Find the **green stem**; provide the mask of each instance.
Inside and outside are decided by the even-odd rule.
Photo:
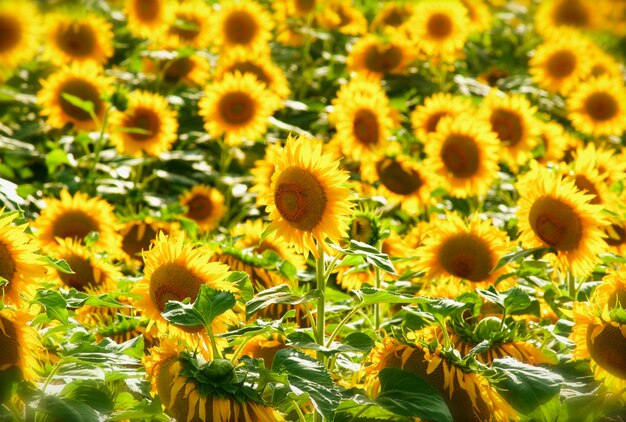
[[[211,325],[204,326],[207,330],[208,335],[210,339],[213,353],[213,360],[218,359],[222,359],[221,353],[219,351],[217,347]]]
[[[299,421],[302,422],[306,422],[306,418],[302,412],[302,411],[295,400],[292,399],[292,403],[298,415]]]
[[[568,271],[568,287],[569,295],[575,302],[577,298],[577,290],[576,281],[574,276],[571,271]]]
[[[330,347],[330,346],[345,324],[361,309],[360,306],[356,306],[354,309],[349,312],[336,327],[331,334],[326,344],[326,347]]]
[[[381,304],[378,303],[374,304],[374,314],[375,326],[375,330],[379,329],[381,324],[380,317],[380,305]],[[375,270],[375,287],[378,291],[379,290],[381,285],[381,280],[380,271],[378,267],[376,267]]]
[[[317,303],[317,317],[316,326],[317,340],[318,344],[323,346],[325,343],[325,293],[326,283],[324,263],[324,258],[325,256],[322,243],[318,241],[316,273],[317,288],[320,292],[320,296]],[[318,350],[317,359],[322,360],[324,356]]]
[[[100,126],[100,133],[98,138],[94,144],[94,156],[88,173],[87,180],[93,184],[94,192],[95,194],[95,181],[91,180],[94,178],[97,164],[99,160],[99,156],[103,147],[103,140],[105,132],[108,122],[108,118],[110,107],[107,107],[105,110],[102,123]]]
[[[232,359],[231,357],[231,362],[234,364],[236,360],[241,353],[244,347],[249,341],[253,336],[252,334],[251,336],[247,336],[237,348],[233,354]]]

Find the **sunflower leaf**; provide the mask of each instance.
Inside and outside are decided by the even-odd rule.
[[[419,302],[423,299],[414,296],[368,287],[364,287],[359,290],[352,291],[360,301],[359,306],[363,307],[381,303],[398,304],[406,304]]]
[[[542,256],[549,252],[556,252],[553,248],[549,248],[539,247],[540,248],[525,249],[507,254],[501,258],[496,266],[492,271],[493,272],[499,269],[504,266],[520,259],[527,258],[525,257],[538,255]]]
[[[365,261],[386,272],[395,275],[397,274],[393,265],[388,255],[381,252],[377,249],[367,243],[351,240],[349,249],[343,251],[350,255],[358,255],[363,257]]]
[[[246,318],[249,318],[257,312],[273,304],[283,304],[296,305],[311,302],[317,299],[320,294],[319,290],[313,290],[302,296],[294,295],[289,286],[285,284],[282,284],[265,290],[259,293],[252,299],[246,303]]]
[[[93,102],[84,100],[76,96],[66,93],[61,93],[63,99],[70,103],[72,105],[79,108],[87,113],[91,116],[95,115],[94,106]]]
[[[50,266],[54,269],[63,273],[68,274],[75,274],[73,270],[70,267],[65,260],[61,259],[56,259],[49,256],[41,256],[41,260],[46,264]]]
[[[167,321],[174,324],[185,326],[193,326],[202,325],[209,328],[214,319],[235,306],[236,302],[235,297],[232,292],[216,290],[206,285],[202,285],[197,298],[193,304],[189,304],[177,301],[168,301],[165,306],[165,310],[162,314]]]
[[[46,315],[52,320],[57,320],[68,326],[68,319],[67,302],[59,292],[50,290],[39,290],[33,299],[33,302],[37,303],[43,306],[46,312]]]

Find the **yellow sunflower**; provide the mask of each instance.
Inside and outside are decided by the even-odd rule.
[[[583,0],[546,0],[541,2],[536,12],[535,19],[535,26],[538,32],[543,33],[555,33],[565,28],[572,29],[591,29],[597,26],[600,16],[595,10],[596,5],[590,2]]]
[[[605,239],[604,239],[608,246],[610,251],[617,254],[622,256],[626,255],[626,221],[619,220],[617,221],[612,221],[605,229]]]
[[[188,209],[184,216],[196,222],[202,231],[206,231],[214,229],[225,214],[224,197],[220,191],[211,187],[202,185],[198,185],[193,187],[190,191],[181,196],[180,203]]]
[[[402,73],[407,66],[415,57],[411,44],[405,37],[397,36],[387,39],[382,38],[372,34],[368,34],[360,38],[353,46],[347,58],[347,65],[349,70],[368,76],[372,76],[378,78],[382,78],[389,74],[393,74]]]
[[[142,252],[147,251],[159,232],[169,235],[174,234],[180,230],[179,226],[175,223],[164,222],[156,220],[151,217],[144,217],[126,221],[120,231],[122,238],[122,249],[125,254],[125,260],[131,267],[135,267],[139,264],[143,264],[143,257]]]
[[[460,197],[466,197],[472,195],[482,196],[486,194],[497,175],[498,169],[498,154],[500,149],[496,138],[487,125],[481,121],[474,120],[468,115],[461,114],[454,118],[445,117],[438,126],[437,130],[429,136],[426,146],[426,167],[434,173],[439,180],[440,185],[445,188],[450,195]]]
[[[519,95],[505,95],[494,90],[483,101],[479,110],[479,117],[488,123],[501,144],[501,158],[514,169],[527,162],[536,143],[538,126],[534,114],[536,110],[527,99]]]
[[[212,9],[203,1],[199,0],[186,0],[178,3],[174,3],[173,19],[170,19],[167,30],[163,34],[160,44],[170,49],[176,49],[184,47],[189,47],[197,49],[203,49],[208,47],[213,42],[212,35],[211,22],[213,13]]]
[[[537,121],[538,127],[538,138],[543,151],[540,157],[537,158],[538,162],[542,164],[549,163],[559,163],[563,158],[567,147],[569,143],[569,135],[560,124],[552,121],[546,122]]]
[[[580,53],[591,48],[589,41],[576,33],[568,31],[564,34],[559,34],[546,39],[536,50],[534,55],[530,60],[530,73],[537,85],[551,92],[566,94],[578,84],[580,80],[586,77],[590,70],[591,63],[586,55]]]
[[[483,0],[460,0],[467,11],[468,18],[470,22],[470,32],[483,32],[490,29],[492,17],[489,7]]]
[[[506,233],[494,227],[490,221],[485,221],[475,217],[466,223],[457,215],[448,213],[445,220],[433,225],[432,230],[424,241],[423,246],[419,247],[415,252],[419,259],[416,265],[418,270],[426,273],[424,277],[428,280],[445,279],[451,278],[459,282],[465,280],[478,287],[486,287],[494,284],[498,277],[506,272],[506,268],[494,269],[502,256],[510,250],[509,240]]]
[[[518,204],[519,208],[517,215],[519,220],[520,240],[525,248],[544,247],[554,248],[557,252],[557,258],[560,268],[566,272],[570,269],[575,276],[584,276],[592,270],[597,259],[597,254],[605,251],[607,246],[603,238],[603,228],[606,224],[602,206],[589,203],[592,197],[578,190],[573,179],[554,174],[533,162],[530,171],[520,178],[516,187],[520,197]]]
[[[218,137],[225,134],[225,142],[229,145],[236,145],[241,143],[245,140],[255,140],[266,132],[269,119],[280,104],[278,97],[266,88],[264,83],[258,81],[256,77],[248,73],[242,74],[237,71],[233,74],[225,74],[223,80],[208,85],[205,91],[206,95],[199,101],[200,115],[204,118],[205,128],[211,136]]]
[[[271,16],[263,6],[252,0],[226,0],[220,4],[220,11],[215,14],[211,22],[212,38],[215,46],[222,52],[229,52],[235,49],[242,49],[256,53],[265,53],[269,50],[268,43],[272,37],[273,22]]]
[[[173,84],[181,83],[185,85],[194,86],[203,86],[210,77],[210,64],[206,58],[196,53],[189,56],[181,57],[177,57],[170,60],[159,60],[155,61],[146,59],[143,63],[144,72],[154,74],[159,78],[168,83]]]
[[[91,14],[83,16],[75,16],[65,13],[54,13],[46,17],[45,32],[45,38],[43,58],[59,65],[90,62],[99,65],[104,65],[113,54],[113,34],[111,24],[101,17]]]
[[[407,24],[412,32],[412,38],[418,41],[419,47],[429,56],[448,60],[454,57],[456,53],[462,49],[469,34],[470,22],[468,18],[466,9],[460,2],[446,1],[418,2],[414,15]]]
[[[435,132],[438,124],[442,118],[447,116],[454,117],[465,112],[470,113],[472,109],[471,101],[465,97],[457,96],[447,93],[437,93],[429,97],[425,98],[423,104],[416,107],[411,114],[411,124],[416,137],[424,143],[429,134]]]
[[[317,253],[316,241],[324,250],[328,250],[327,239],[335,244],[344,236],[347,230],[346,216],[351,213],[351,192],[345,185],[348,179],[348,174],[338,168],[339,163],[323,152],[321,143],[306,138],[289,136],[282,154],[277,160],[271,186],[263,201],[271,221],[269,230],[276,230],[276,235],[290,245],[295,245],[295,250],[306,255],[310,252]]]
[[[120,154],[138,157],[144,153],[149,156],[157,157],[162,153],[170,150],[177,137],[178,123],[176,113],[168,107],[168,101],[160,95],[144,91],[133,91],[128,98],[128,108],[123,112],[117,111],[110,116],[110,123],[113,131],[110,139]]]
[[[214,81],[221,81],[226,73],[234,73],[238,71],[244,74],[248,73],[254,75],[259,82],[264,83],[268,89],[277,95],[280,99],[286,99],[290,93],[289,83],[280,67],[273,63],[270,57],[259,56],[251,54],[245,50],[233,50],[235,51],[221,55],[215,72]]]
[[[109,91],[111,83],[110,78],[101,75],[99,70],[95,64],[86,63],[82,65],[71,65],[60,70],[43,81],[41,90],[37,94],[37,101],[42,109],[40,114],[46,117],[46,123],[55,128],[62,128],[70,122],[77,130],[94,130],[102,121],[107,105],[102,98]],[[64,94],[70,95],[93,105],[93,115],[64,98]]]
[[[265,405],[260,399],[256,401],[237,389],[236,384],[229,384],[233,389],[226,393],[221,389],[222,394],[210,395],[203,393],[202,379],[198,380],[188,375],[196,372],[191,368],[197,368],[205,364],[196,357],[186,354],[184,345],[177,344],[172,340],[164,339],[159,346],[152,348],[149,354],[142,359],[151,382],[153,393],[159,396],[168,413],[178,421],[231,421],[246,422],[269,421],[284,421],[283,417],[273,409]],[[230,375],[226,375],[225,379],[231,379]]]
[[[182,301],[188,298],[194,303],[203,284],[217,290],[236,292],[236,287],[226,280],[228,273],[228,266],[214,262],[209,262],[212,252],[206,247],[194,248],[186,243],[182,233],[169,237],[160,232],[151,249],[144,254],[144,277],[135,287],[132,292],[140,297],[134,305],[149,322],[147,328],[149,330],[156,325],[160,335],[167,333],[183,340],[192,346],[198,348],[205,358],[210,359],[213,353],[209,339],[203,326],[184,327],[168,323],[161,314],[165,309],[166,303],[171,300]],[[234,324],[237,319],[233,311],[229,310],[215,319],[212,324],[213,333],[217,334],[225,332],[228,325]],[[227,342],[223,339],[218,339],[216,346],[223,347]]]
[[[253,177],[253,185],[250,189],[250,193],[257,193],[256,202],[256,206],[261,206],[264,202],[264,198],[266,194],[270,189],[272,176],[275,170],[275,163],[282,152],[282,147],[278,144],[270,144],[266,146],[264,159],[255,161],[253,168],[250,171]]]
[[[30,1],[13,2],[6,0],[0,1],[0,27],[3,29],[0,32],[0,68],[13,69],[34,56],[38,46],[38,28],[39,16],[36,6]]]
[[[367,20],[363,14],[356,8],[352,4],[351,0],[327,0],[321,13],[317,18],[317,22],[322,28],[333,31],[337,31],[346,35],[361,35],[367,32]]]
[[[599,77],[581,83],[570,95],[567,101],[568,116],[575,128],[584,133],[595,136],[621,136],[626,128],[626,89],[622,80],[605,77]]]
[[[600,307],[605,315],[610,311],[617,308],[626,309],[626,274],[620,270],[610,269],[599,285],[594,290],[590,302]]]
[[[303,45],[306,37],[310,37],[310,35],[304,33],[304,30],[312,26],[316,17],[321,11],[326,0],[275,0],[273,4],[274,19],[276,23],[276,41],[286,46],[299,47]]]
[[[587,77],[591,78],[605,76],[615,79],[620,79],[623,77],[622,66],[615,58],[598,47],[594,44],[591,44],[591,52],[589,60],[590,62],[590,70]]]
[[[36,253],[37,249],[30,234],[25,233],[26,225],[17,226],[13,224],[19,214],[3,214],[0,208],[0,281],[4,280],[7,284],[0,287],[0,295],[5,305],[20,306],[23,302],[22,296],[30,300],[38,284],[46,275],[46,269],[42,262],[41,257]]]
[[[393,33],[403,27],[406,27],[409,20],[415,13],[415,5],[411,3],[399,2],[386,2],[376,14],[369,28],[373,31],[381,30],[385,32]]]
[[[605,144],[599,144],[601,145],[595,148],[596,162],[596,167],[602,177],[606,177],[606,182],[608,186],[611,186],[626,179],[626,161],[624,153],[620,148],[616,150]],[[574,151],[573,156],[574,160],[576,157],[576,151]]]
[[[134,35],[141,38],[154,39],[161,37],[163,33],[167,30],[173,20],[176,18],[174,14],[176,5],[174,1],[170,0],[126,0],[124,9],[126,13],[128,21],[127,26],[130,32]]]
[[[5,306],[0,312],[0,349],[2,352],[0,355],[0,373],[15,368],[21,373],[21,377],[25,380],[33,382],[37,381],[39,377],[37,373],[39,366],[39,356],[43,356],[44,350],[39,339],[38,332],[28,324],[34,317],[26,309],[16,310]]]
[[[103,199],[97,198],[90,198],[87,194],[78,192],[72,197],[66,189],[60,192],[60,199],[45,198],[46,206],[42,211],[40,216],[35,219],[33,225],[36,230],[36,236],[44,252],[54,253],[59,244],[58,239],[76,239],[82,242],[90,232],[98,232],[98,240],[91,246],[95,252],[106,252],[114,258],[120,251],[122,238],[117,232],[118,223],[111,205]]]
[[[241,352],[241,356],[248,356],[254,358],[263,359],[266,368],[270,370],[274,357],[278,351],[288,347],[285,343],[284,339],[275,334],[270,337],[263,335],[258,335],[253,337],[248,341],[246,343]]]

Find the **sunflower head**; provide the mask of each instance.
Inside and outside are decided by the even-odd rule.
[[[439,123],[444,117],[455,117],[462,113],[470,113],[472,108],[472,104],[467,98],[446,93],[437,93],[424,100],[423,104],[416,107],[411,114],[411,124],[415,134],[418,139],[425,141],[430,134],[436,131]]]
[[[596,13],[592,4],[583,0],[548,0],[541,3],[536,12],[536,28],[540,31],[546,33],[554,33],[565,28],[574,29],[590,29],[595,27],[598,23],[599,14]]]
[[[0,2],[0,27],[3,29],[0,32],[0,69],[13,69],[25,61],[30,59],[35,54],[37,47],[37,42],[39,15],[36,6],[30,1],[24,1],[17,3],[4,0]]]
[[[201,230],[210,230],[215,228],[225,213],[224,198],[221,192],[215,188],[202,185],[198,185],[193,187],[190,191],[186,193],[180,198],[181,204],[188,209],[184,216],[196,222]]]
[[[386,32],[392,32],[402,26],[412,17],[415,12],[415,8],[413,4],[409,3],[389,2],[383,5],[382,9],[377,12],[370,26],[370,30],[382,30]]]
[[[158,233],[162,232],[167,235],[173,234],[180,230],[177,224],[157,221],[150,217],[143,217],[130,220],[125,222],[120,232],[122,236],[122,249],[127,256],[129,263],[143,263],[143,258],[142,253],[149,250],[150,246],[155,239]]]
[[[211,41],[211,28],[210,24],[212,17],[212,10],[205,2],[197,0],[190,0],[174,4],[173,16],[169,20],[167,29],[162,38],[162,43],[169,48],[175,49],[185,47],[189,47],[197,49],[203,49],[207,47]]]
[[[353,6],[351,1],[347,0],[326,0],[323,11],[317,18],[319,25],[323,28],[336,31],[348,35],[359,35],[364,34],[367,30],[367,19],[358,9]]]
[[[241,49],[258,53],[265,53],[268,49],[268,43],[271,38],[271,32],[273,25],[272,19],[265,8],[258,3],[252,0],[234,1],[236,0],[229,0],[221,3],[219,12],[214,17],[212,21],[213,37],[216,46],[222,51],[228,51],[234,49]]]
[[[383,229],[380,216],[366,209],[360,209],[355,211],[349,223],[349,228],[348,235],[349,239],[369,244],[370,245],[377,246],[382,237]]]
[[[258,335],[251,338],[245,345],[241,352],[241,355],[246,355],[255,358],[263,359],[266,368],[271,368],[274,357],[278,351],[288,347],[285,343],[284,339],[275,334],[269,338],[263,335]]]
[[[591,79],[580,84],[570,95],[567,101],[568,115],[574,127],[584,133],[595,136],[621,136],[626,129],[626,89],[622,80],[605,76]]]
[[[174,14],[174,3],[168,0],[125,0],[125,10],[128,21],[127,27],[135,36],[143,38],[154,39],[161,37],[175,17]]]
[[[378,78],[381,78],[390,73],[401,73],[409,62],[414,58],[410,42],[405,37],[397,36],[388,40],[372,35],[366,35],[358,40],[351,50],[347,60],[348,68],[353,71]]]
[[[466,9],[460,2],[438,1],[431,2],[421,2],[416,6],[416,10],[408,25],[412,32],[412,38],[418,41],[418,45],[427,55],[447,60],[453,57],[462,48],[469,33],[469,22]]]
[[[39,377],[37,374],[37,368],[39,368],[38,358],[43,352],[43,348],[40,342],[37,331],[27,324],[35,317],[25,310],[16,310],[12,308],[6,307],[0,310],[0,349],[2,352],[0,355],[0,372],[4,372],[13,368],[17,368],[21,374],[21,377],[27,381],[36,382]]]

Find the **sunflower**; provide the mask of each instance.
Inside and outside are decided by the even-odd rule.
[[[471,101],[465,97],[457,96],[447,93],[437,93],[424,100],[423,104],[416,107],[411,114],[411,124],[416,137],[421,141],[425,141],[429,134],[435,132],[438,124],[442,118],[447,116],[454,117],[464,112],[471,113],[472,106]]]
[[[32,241],[32,236],[25,233],[26,225],[14,226],[14,221],[19,213],[9,214],[3,214],[0,209],[0,281],[4,280],[7,284],[0,287],[0,295],[5,305],[20,306],[23,301],[21,296],[25,296],[28,300],[32,297],[34,289],[40,280],[46,276],[46,269],[37,253],[37,248]]]
[[[253,168],[250,171],[253,177],[253,185],[250,189],[250,193],[257,193],[256,202],[256,206],[261,206],[264,202],[264,198],[271,186],[271,180],[275,170],[275,163],[282,152],[282,147],[278,144],[270,144],[266,146],[264,159],[255,161]]]
[[[574,275],[584,276],[593,269],[596,261],[596,255],[606,250],[606,244],[603,239],[603,226],[607,225],[602,212],[603,206],[590,203],[592,197],[578,190],[573,179],[554,174],[533,162],[530,171],[520,178],[516,187],[520,195],[518,215],[521,244],[526,248],[547,247],[556,249],[558,263],[562,270],[571,270]]]
[[[171,24],[172,21],[176,18],[174,14],[176,4],[171,0],[125,0],[125,10],[128,22],[127,26],[130,32],[134,35],[141,38],[154,39],[161,37]]]
[[[42,88],[37,94],[37,102],[42,108],[41,115],[47,117],[46,122],[52,127],[62,129],[67,123],[72,123],[77,130],[92,130],[97,128],[98,124],[102,121],[107,105],[102,98],[109,91],[111,83],[110,78],[100,75],[99,69],[93,64],[87,63],[82,65],[73,64],[58,71],[42,82]],[[93,115],[87,111],[73,104],[64,97],[64,95],[71,95],[84,102],[90,103],[93,107]]]
[[[254,75],[259,82],[265,83],[266,87],[281,99],[285,99],[290,95],[289,83],[286,78],[282,69],[272,62],[270,57],[261,57],[253,55],[244,50],[236,50],[221,56],[217,67],[215,71],[214,81],[222,81],[226,73],[234,73],[238,71],[244,74],[248,73]]]
[[[241,355],[264,360],[265,367],[270,370],[274,357],[278,351],[288,347],[285,343],[284,339],[275,334],[270,337],[263,335],[257,335],[248,340],[241,351]]]
[[[128,108],[123,112],[114,112],[110,118],[110,122],[113,132],[110,139],[120,154],[138,157],[143,153],[156,158],[162,153],[170,150],[177,137],[178,124],[175,112],[168,107],[168,101],[160,95],[144,91],[133,91],[128,98]]]
[[[226,0],[220,4],[220,9],[211,22],[212,36],[215,46],[223,52],[229,52],[235,49],[242,49],[256,53],[265,53],[269,50],[268,43],[272,37],[272,18],[264,7],[252,0]]]
[[[144,60],[144,72],[156,74],[160,78],[167,83],[176,84],[180,83],[191,86],[203,86],[210,76],[210,64],[206,58],[196,53],[189,56],[178,57],[168,60],[159,60],[155,61],[149,60]]]
[[[198,185],[193,187],[190,191],[181,196],[180,203],[188,209],[184,216],[196,222],[202,231],[206,231],[214,229],[225,214],[224,197],[220,191],[211,187],[202,185]]]
[[[492,130],[496,135],[501,144],[501,157],[514,169],[519,165],[523,164],[530,158],[532,150],[536,144],[537,126],[534,114],[536,110],[525,97],[517,95],[503,95],[495,90],[483,100],[479,112],[479,116],[490,125]]]
[[[321,144],[310,139],[290,136],[283,150],[282,156],[278,157],[270,188],[263,201],[271,221],[269,230],[275,230],[278,237],[290,245],[294,245],[297,252],[307,255],[309,251],[316,252],[316,242],[327,251],[327,239],[336,244],[347,231],[346,216],[351,213],[351,191],[344,186],[348,179],[348,174],[338,168],[339,163],[323,152]]]
[[[333,101],[333,111],[329,119],[336,125],[337,132],[334,137],[339,144],[341,151],[349,157],[364,161],[379,150],[384,148],[385,144],[390,136],[394,123],[391,116],[392,110],[388,99],[384,91],[376,81],[358,77],[342,87]]]
[[[622,271],[618,270],[610,269],[602,281],[594,290],[591,298],[590,303],[597,305],[602,309],[605,315],[612,310],[617,308],[626,309],[626,276]]]
[[[158,221],[150,217],[132,219],[126,221],[120,231],[122,238],[122,249],[125,254],[125,261],[131,266],[136,266],[143,263],[142,251],[147,251],[159,232],[169,235],[176,233],[179,229],[178,224]]]
[[[605,229],[605,235],[604,239],[608,246],[610,251],[617,254],[622,256],[626,255],[626,221],[620,220],[612,221]]]
[[[149,322],[146,330],[156,326],[160,334],[167,333],[185,341],[194,347],[198,347],[205,358],[212,358],[212,349],[204,328],[200,326],[185,327],[168,323],[161,314],[165,309],[166,303],[171,300],[184,301],[187,297],[194,303],[203,283],[214,289],[235,292],[237,288],[231,283],[226,281],[228,267],[222,264],[208,261],[213,253],[206,247],[194,248],[190,245],[186,244],[182,233],[169,237],[160,232],[151,249],[144,254],[144,277],[135,287],[132,292],[140,297],[134,305]],[[229,310],[215,319],[212,324],[213,332],[217,334],[225,332],[228,325],[236,323],[236,317],[233,311]],[[219,347],[225,346],[226,341],[218,338]]]
[[[248,73],[242,74],[237,70],[234,74],[225,74],[222,81],[212,83],[206,89],[206,96],[199,101],[200,114],[204,119],[206,129],[212,137],[218,137],[225,133],[225,140],[228,145],[236,145],[246,140],[255,140],[266,132],[269,119],[280,104],[278,98],[270,91],[266,89],[265,84],[258,81],[256,77]]]
[[[599,77],[581,83],[570,95],[567,101],[568,116],[575,128],[586,134],[597,136],[621,136],[626,128],[626,89],[622,81],[605,77]]]
[[[366,359],[364,371],[366,375],[365,387],[369,395],[374,397],[379,394],[379,382],[378,375],[381,370],[387,368],[399,368],[417,375],[421,377],[437,390],[446,403],[454,420],[464,421],[517,420],[517,414],[489,383],[487,379],[478,373],[468,372],[442,357],[439,350],[431,351],[426,347],[404,344],[392,338],[387,337],[381,342],[377,343]]]
[[[481,0],[460,0],[464,7],[466,8],[468,17],[470,22],[470,32],[483,32],[489,30],[491,26],[491,14],[488,5]]]
[[[565,28],[586,29],[590,29],[597,26],[600,15],[596,13],[594,4],[583,0],[549,0],[542,1],[537,10],[535,18],[535,26],[538,31],[542,33],[554,33]]]
[[[360,38],[353,46],[347,58],[347,65],[349,70],[368,76],[372,76],[378,78],[382,78],[389,74],[393,74],[402,73],[409,63],[415,58],[411,44],[405,37],[400,36],[396,36],[392,38],[386,39],[370,34]]]
[[[546,122],[537,121],[538,127],[538,137],[543,152],[537,160],[542,164],[553,162],[554,163],[559,163],[563,158],[567,147],[569,143],[569,135],[560,124],[552,121]]]
[[[66,189],[60,192],[60,199],[49,198],[45,200],[47,206],[42,211],[40,216],[36,218],[33,225],[36,229],[36,236],[44,252],[53,253],[59,244],[58,239],[76,239],[82,242],[90,232],[97,232],[98,238],[92,246],[94,252],[107,252],[114,257],[120,252],[122,238],[117,232],[118,224],[111,205],[103,199],[97,198],[90,198],[87,194],[78,192],[72,197]]]
[[[113,44],[113,33],[111,24],[101,17],[91,14],[81,17],[77,17],[66,14],[57,13],[46,16],[45,37],[49,42],[44,43],[43,58],[59,65],[90,62],[100,66],[105,64],[114,53]]]
[[[491,222],[473,218],[467,224],[458,216],[450,213],[445,220],[433,225],[433,229],[425,240],[423,246],[419,247],[415,252],[418,257],[417,270],[425,272],[425,279],[430,280],[443,279],[466,280],[475,286],[482,287],[495,284],[498,277],[505,272],[506,268],[495,269],[501,257],[510,250],[510,245],[506,233],[493,226]]]
[[[361,35],[367,32],[367,20],[361,12],[353,6],[351,0],[327,0],[321,13],[317,18],[318,23],[322,28],[333,31],[337,31],[346,35]]]
[[[497,139],[486,124],[479,120],[472,120],[469,115],[462,114],[454,118],[445,117],[438,126],[437,130],[430,134],[426,147],[427,160],[425,165],[433,172],[450,195],[460,197],[472,195],[480,196],[485,195],[496,177],[498,169],[498,159],[499,147]]]
[[[38,12],[35,6],[29,1],[24,1],[16,3],[6,0],[0,1],[0,27],[3,29],[0,32],[0,68],[12,69],[33,57],[37,49],[38,24],[39,18]]]
[[[580,53],[590,49],[590,43],[579,35],[572,32],[567,32],[547,39],[537,48],[534,55],[530,60],[530,73],[537,84],[541,87],[552,92],[566,94],[577,85],[580,80],[586,77],[590,70],[591,63],[586,55]]]
[[[392,33],[407,27],[407,23],[414,14],[415,12],[415,5],[411,3],[389,2],[382,6],[381,10],[377,12],[369,28],[373,31],[381,30],[385,32]]]
[[[456,53],[462,49],[468,36],[470,25],[466,9],[460,2],[445,1],[419,2],[414,15],[407,24],[412,32],[412,39],[417,40],[420,48],[429,56],[440,58],[446,60],[453,58]]]
[[[303,29],[310,27],[321,10],[326,0],[275,0],[272,5],[274,10],[274,19],[276,23],[276,35],[275,40],[284,45],[294,47],[299,47],[303,45],[306,37],[311,37],[304,33]]]
[[[178,49],[184,47],[190,47],[196,49],[202,49],[207,48],[212,41],[212,35],[211,24],[213,12],[211,8],[204,2],[200,0],[185,0],[174,5],[173,19],[170,19],[167,30],[163,34],[162,39],[160,43],[169,49]]]
[[[39,367],[39,355],[43,354],[43,349],[37,331],[28,324],[35,317],[25,309],[17,310],[7,307],[0,309],[0,349],[2,352],[0,355],[0,373],[15,368],[19,370],[23,379],[35,383],[38,379],[37,371]]]
[[[591,52],[589,60],[590,62],[590,70],[588,74],[589,78],[604,76],[615,79],[621,79],[623,76],[622,67],[618,61],[612,56],[593,44],[591,44]]]
[[[244,382],[232,381],[235,375],[234,370],[230,373],[216,375],[215,371],[203,370],[208,364],[184,351],[184,346],[176,343],[168,339],[164,339],[159,346],[152,348],[149,355],[143,357],[143,362],[153,387],[153,393],[157,394],[170,415],[180,421],[234,421],[245,422],[268,421],[284,421],[283,417],[273,409],[264,404],[260,397],[249,392],[245,394],[241,389]],[[205,384],[209,379],[214,388],[207,389]],[[199,378],[192,378],[190,374],[198,374]],[[205,391],[213,391],[213,395],[209,395]],[[216,388],[215,386],[223,387],[228,386],[228,388]]]

